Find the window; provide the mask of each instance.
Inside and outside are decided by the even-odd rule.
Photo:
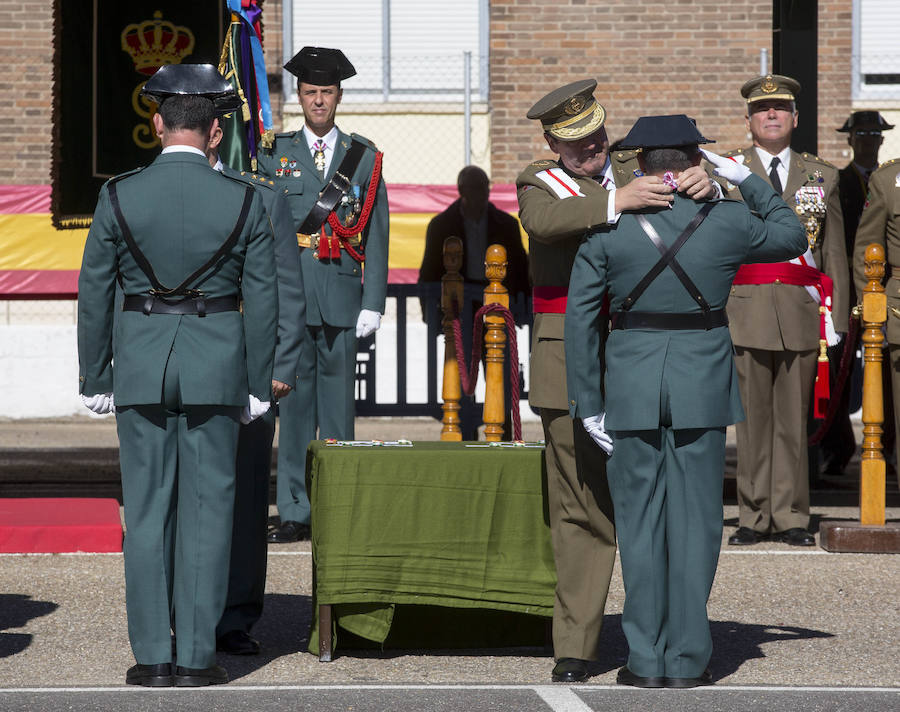
[[[854,100],[885,99],[900,99],[900,46],[897,39],[900,34],[900,14],[897,10],[896,0],[853,0],[853,34],[852,83]]]

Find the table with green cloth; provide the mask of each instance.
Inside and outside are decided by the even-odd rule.
[[[338,630],[384,645],[401,609],[417,608],[418,640],[407,639],[406,647],[435,647],[428,638],[431,625],[422,622],[422,610],[434,618],[468,609],[474,615],[510,614],[540,622],[542,632],[552,616],[556,578],[550,537],[542,447],[451,442],[369,445],[314,441],[308,451],[307,483],[311,506],[313,588],[309,651],[328,661],[337,643]],[[457,637],[453,647],[479,647],[490,621],[483,617],[455,626]],[[514,645],[522,626],[513,624],[507,644]]]

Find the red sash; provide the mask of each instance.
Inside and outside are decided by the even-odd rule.
[[[533,313],[543,313],[564,314],[566,310],[568,288],[557,286],[535,286],[532,291],[533,299]],[[604,298],[601,314],[605,316],[609,315],[609,299],[607,294]]]
[[[833,280],[822,272],[809,266],[787,262],[766,264],[757,263],[740,266],[732,284],[768,284],[777,282],[800,286],[811,286],[816,288],[820,296],[819,312],[820,316],[820,344],[814,394],[814,418],[825,418],[830,393],[825,320],[826,309],[830,310],[832,302]]]

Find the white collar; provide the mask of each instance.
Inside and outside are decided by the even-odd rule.
[[[759,146],[755,146],[755,148],[759,157],[767,171],[769,170],[772,158],[776,157],[775,154],[772,154]],[[787,169],[789,165],[791,147],[789,146],[777,154],[781,164]]]
[[[314,145],[319,139],[323,140],[326,145],[326,149],[331,149],[333,150],[337,142],[339,132],[336,126],[333,126],[331,130],[325,136],[321,137],[318,136],[304,126],[302,132],[307,142],[310,151],[314,151]]]
[[[184,152],[193,153],[205,157],[207,156],[203,151],[196,147],[188,145],[174,144],[163,148],[161,153],[164,154],[178,152]]]

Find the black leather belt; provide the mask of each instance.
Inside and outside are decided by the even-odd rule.
[[[202,317],[208,314],[239,310],[239,297],[231,296],[211,298],[188,298],[176,300],[169,300],[149,295],[133,295],[124,297],[123,311],[142,312],[146,314],[198,315]]]
[[[707,313],[698,312],[690,313],[664,313],[625,311],[614,312],[611,316],[611,329],[678,330],[706,330],[729,325],[725,309],[712,310]]]

